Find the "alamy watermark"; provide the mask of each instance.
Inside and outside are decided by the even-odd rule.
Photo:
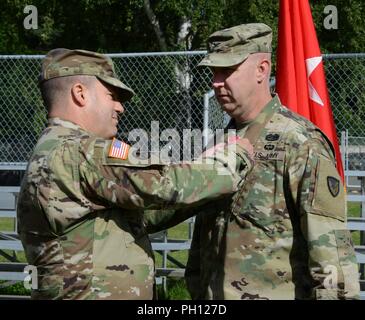
[[[23,23],[24,28],[28,30],[33,29],[38,29],[38,10],[36,6],[32,5],[25,5],[23,12],[28,15],[24,18]]]
[[[27,274],[23,281],[23,284],[25,288],[29,290],[33,289],[34,290],[38,289],[38,271],[36,266],[32,265],[27,265],[24,269],[24,271],[23,272]]]
[[[25,5],[23,12],[28,15],[24,18],[23,23],[24,28],[28,30],[33,29],[38,29],[38,10],[36,6],[32,5]],[[334,29],[338,30],[338,11],[336,6],[334,5],[327,5],[324,9],[324,14],[327,14],[323,22],[324,28],[328,30]]]
[[[323,23],[325,29],[330,30],[332,29],[337,30],[338,28],[338,11],[336,6],[334,5],[326,5],[324,9],[324,14],[328,14],[327,15],[324,20]]]
[[[159,121],[152,121],[150,132],[142,129],[134,129],[129,132],[128,139],[131,144],[128,156],[128,160],[133,164],[149,165],[152,164],[169,164],[194,160],[194,164],[217,165],[216,159],[219,158],[219,165],[216,169],[220,169],[222,162],[227,164],[231,169],[235,168],[236,162],[236,146],[237,138],[235,129],[230,129],[225,132],[224,129],[209,130],[189,129],[183,129],[181,134],[177,129],[171,128],[160,131]],[[220,174],[229,174],[227,170],[221,170]],[[208,144],[204,147],[204,141]]]
[[[327,265],[323,270],[324,274],[327,274],[323,282],[323,285],[325,289],[338,289],[338,271],[336,266],[332,265]]]

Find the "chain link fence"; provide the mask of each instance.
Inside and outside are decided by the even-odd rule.
[[[354,171],[365,171],[365,123],[363,119],[365,118],[365,93],[364,89],[365,79],[365,54],[332,54],[330,55],[324,55],[325,61],[325,67],[328,87],[338,135],[341,136],[341,149],[344,162],[344,169]]]
[[[207,68],[197,68],[197,65],[203,57],[205,52],[195,52],[160,53],[146,54],[114,54],[108,55],[113,59],[118,76],[126,83],[135,90],[136,94],[132,101],[125,103],[125,112],[121,118],[118,134],[119,138],[127,142],[130,131],[137,128],[143,129],[150,134],[152,121],[158,121],[160,133],[169,128],[175,128],[180,134],[184,128],[199,129],[203,128],[203,104],[202,97],[210,88],[211,74]],[[26,163],[41,132],[46,124],[46,115],[41,98],[37,82],[42,56],[0,56],[0,106],[2,111],[0,115],[0,163]],[[167,142],[161,141],[162,145]]]
[[[364,88],[365,84],[365,53],[363,54],[327,54],[323,55],[328,89],[339,141],[344,161],[344,170],[365,171],[365,120],[365,92]],[[206,122],[209,128],[221,128],[223,124],[227,124],[227,119],[222,111],[221,111],[212,91],[210,91],[205,96],[209,120]],[[275,91],[274,86],[274,78],[271,82],[272,91]]]
[[[173,128],[181,135],[183,129],[222,128],[229,120],[220,109],[211,90],[211,73],[209,68],[198,68],[197,65],[204,56],[205,51],[188,52],[132,54],[109,54],[115,64],[117,74],[127,84],[135,90],[137,96],[125,104],[125,112],[121,118],[118,135],[120,139],[128,142],[129,133],[137,127],[151,133],[151,121],[158,121],[160,133],[166,129]],[[0,56],[0,164],[26,163],[41,132],[46,124],[46,115],[37,84],[37,80],[42,56]],[[324,55],[327,81],[338,134],[347,130],[349,137],[365,136],[365,89],[365,54],[337,54],[335,55]],[[358,158],[363,159],[364,153],[360,152]],[[160,145],[165,145],[167,141],[160,141]]]

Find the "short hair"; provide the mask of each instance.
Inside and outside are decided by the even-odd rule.
[[[54,105],[60,100],[64,99],[67,92],[69,92],[74,84],[79,82],[88,87],[94,85],[96,78],[95,76],[83,75],[76,75],[74,76],[58,77],[40,83],[40,88],[42,99],[43,97],[44,104],[48,112],[49,112]]]

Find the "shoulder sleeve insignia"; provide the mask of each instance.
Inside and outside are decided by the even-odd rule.
[[[327,176],[327,184],[330,192],[333,197],[335,197],[339,194],[340,188],[340,181],[336,178],[331,176]]]
[[[112,143],[111,143],[108,155],[108,157],[113,158],[121,159],[124,160],[128,158],[128,154],[130,147],[128,144],[121,141],[115,138],[113,138]]]

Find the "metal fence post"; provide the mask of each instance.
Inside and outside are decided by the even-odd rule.
[[[348,170],[347,169],[345,162],[346,160],[345,154],[346,152],[346,142],[345,131],[341,131],[341,146],[340,150],[341,152],[342,162],[344,167],[344,171]],[[345,176],[345,186],[349,185],[348,184],[348,178],[349,177]]]
[[[209,120],[210,106],[210,99],[215,96],[214,90],[211,90],[205,94],[204,95],[204,104],[203,123],[203,146],[204,148],[207,146],[209,138],[208,135],[209,135],[208,132],[209,129],[212,129],[210,125],[209,124],[210,118]]]

